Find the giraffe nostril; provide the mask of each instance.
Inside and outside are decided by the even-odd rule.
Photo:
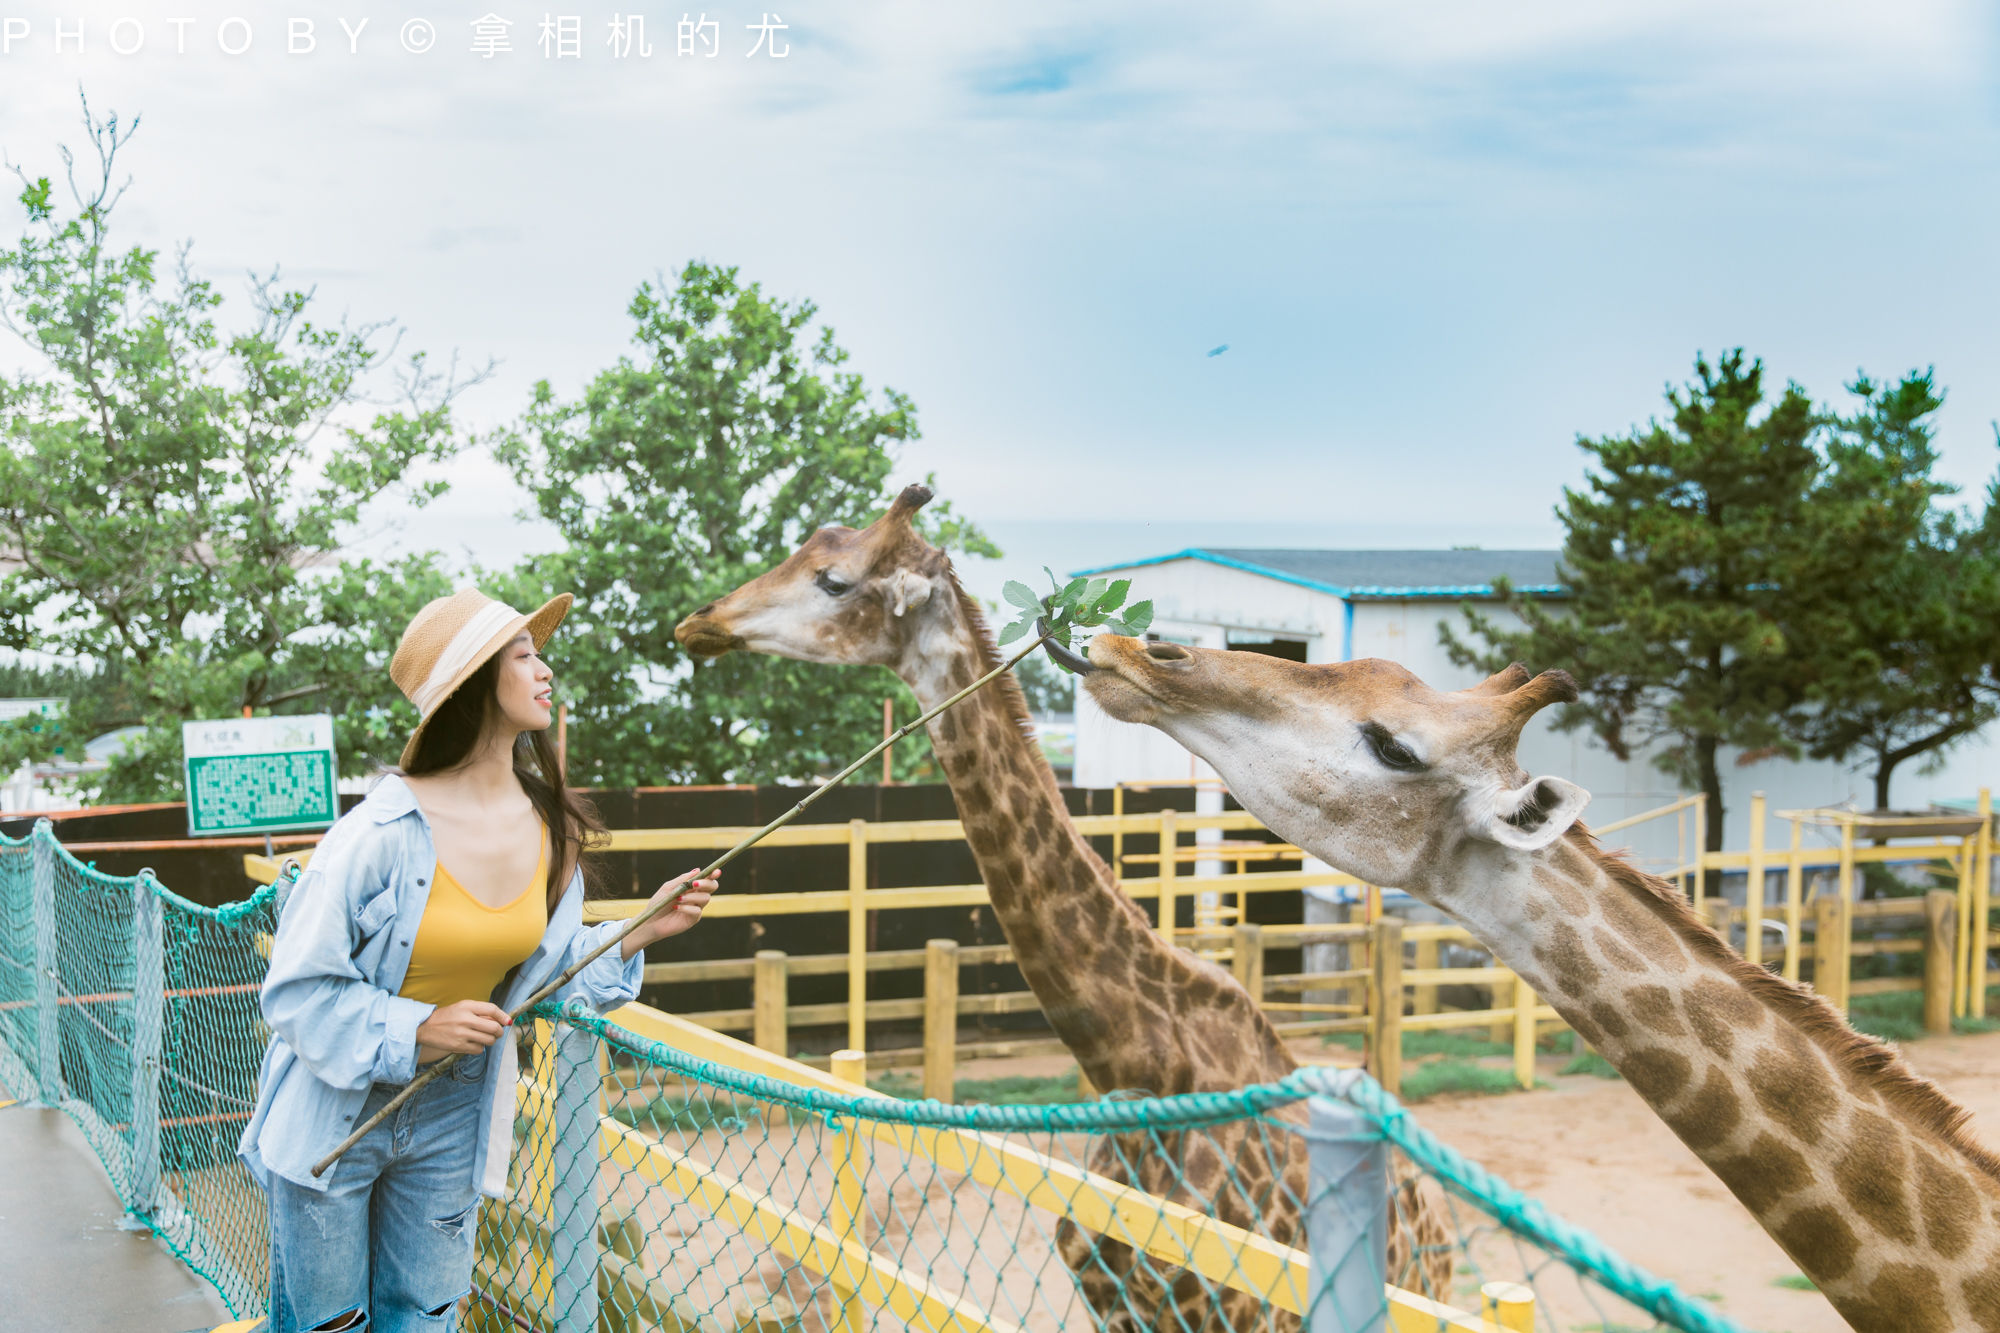
[[[711,601],[698,609],[692,616],[698,617],[707,616],[711,614],[718,603],[714,601]]]
[[[1146,652],[1150,659],[1161,661],[1173,661],[1189,659],[1190,655],[1185,648],[1175,644],[1163,642],[1157,642],[1146,645]]]

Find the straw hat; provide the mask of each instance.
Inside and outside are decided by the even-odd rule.
[[[414,759],[424,728],[442,703],[500,649],[526,629],[539,652],[574,601],[570,593],[559,594],[528,616],[470,586],[428,603],[406,627],[390,665],[391,678],[417,708],[422,719],[402,751],[400,764],[406,770]]]

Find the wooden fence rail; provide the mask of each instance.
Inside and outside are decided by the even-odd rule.
[[[1245,871],[1252,861],[1299,857],[1289,843],[1200,842],[1204,834],[1264,831],[1248,812],[1168,812],[1080,816],[1073,821],[1084,836],[1112,838],[1115,864],[1146,863],[1157,873],[1120,879],[1127,895],[1154,908],[1155,927],[1168,939],[1231,967],[1285,1036],[1364,1033],[1367,1065],[1393,1090],[1399,1082],[1403,1031],[1481,1028],[1495,1042],[1511,1043],[1517,1077],[1531,1083],[1537,1025],[1559,1020],[1507,969],[1490,965],[1440,967],[1441,947],[1479,947],[1456,926],[1410,923],[1379,913],[1380,891],[1330,870]],[[1840,824],[1838,847],[1805,847],[1800,830],[1808,812],[1791,812],[1790,847],[1767,847],[1765,798],[1753,797],[1749,850],[1698,853],[1671,872],[1720,930],[1763,921],[1784,934],[1778,970],[1795,981],[1805,976],[1843,1010],[1854,996],[1901,990],[1924,990],[1927,1019],[1984,1012],[1990,933],[1991,802],[1985,792],[1964,836],[1899,845],[1857,845],[1853,822]],[[923,1045],[871,1053],[876,1068],[923,1067],[926,1094],[947,1098],[956,1066],[968,1060],[1062,1053],[1061,1042],[1031,1035],[961,1041],[959,1019],[1030,1013],[1039,1007],[1030,992],[969,993],[959,985],[959,968],[1013,962],[1012,946],[933,941],[925,949],[867,950],[869,912],[988,905],[983,883],[870,889],[867,852],[878,845],[962,840],[958,820],[789,825],[766,838],[766,846],[847,846],[846,886],[789,893],[724,894],[706,912],[719,919],[821,914],[845,918],[845,949],[840,952],[647,965],[647,983],[751,981],[750,1006],[692,1012],[685,1017],[717,1030],[747,1033],[759,1047],[784,1055],[795,1029],[844,1025],[847,1046],[867,1050],[867,1022],[923,1021]],[[1368,919],[1354,924],[1253,924],[1242,919],[1250,895],[1299,892],[1320,885],[1355,889]],[[1924,859],[1946,868],[1958,887],[1927,898],[1854,902],[1857,866]],[[607,851],[709,850],[729,846],[750,828],[615,830]],[[1345,943],[1351,965],[1339,970],[1273,974],[1265,966],[1269,950]],[[1698,795],[1607,827],[1606,831],[1670,816],[1699,843],[1707,813]],[[1854,961],[1907,953],[1925,956],[1924,976],[1852,978]],[[846,976],[848,999],[811,1005],[790,1002],[792,977]],[[902,999],[867,999],[869,975],[922,971],[923,993]],[[1711,874],[1745,870],[1747,903],[1737,907],[1708,896]],[[628,919],[644,907],[641,899],[602,899],[587,904],[588,920]],[[1449,988],[1483,990],[1485,1007],[1444,1009],[1439,996]],[[247,855],[246,872],[261,883],[274,879],[278,866],[267,857]],[[1833,870],[1835,892],[1806,897],[1806,874]],[[1761,962],[1766,929],[1743,930],[1745,956]],[[1133,836],[1151,836],[1174,855],[1123,851]],[[1219,875],[1182,873],[1188,862],[1235,865]],[[1770,901],[1765,880],[1783,873],[1784,897]],[[1192,927],[1177,924],[1182,899],[1195,903]],[[1875,936],[1899,923],[1919,933],[1902,939]]]

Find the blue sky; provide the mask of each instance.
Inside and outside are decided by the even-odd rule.
[[[218,20],[241,8],[198,1],[183,55],[156,19],[133,57],[107,50],[123,2],[28,5],[29,36],[0,58],[0,149],[36,175],[58,170],[54,146],[81,146],[80,83],[98,109],[144,115],[123,162],[137,180],[119,210],[125,240],[155,244],[191,237],[200,270],[238,291],[249,268],[316,283],[326,311],[400,319],[409,346],[503,364],[461,401],[474,423],[511,418],[534,378],[572,391],[626,348],[625,304],[640,281],[695,257],[731,264],[785,298],[811,297],[870,381],[914,397],[925,437],[905,452],[903,473],[936,472],[941,490],[1015,546],[1005,571],[1062,568],[1200,543],[1553,546],[1550,508],[1581,471],[1574,436],[1619,431],[1651,415],[1697,353],[1741,344],[1824,401],[1859,367],[1886,376],[1932,364],[1951,394],[1941,419],[1946,474],[1983,487],[2000,463],[1990,423],[2000,417],[1996,10],[1971,3],[806,3],[779,10],[790,55],[743,56],[765,10],[705,11],[720,22],[723,55],[674,56],[676,10],[646,11],[653,61],[613,61],[603,49],[611,9],[581,9],[584,59],[546,61],[534,47],[543,7],[508,9],[500,0],[443,10],[366,4],[271,6],[238,58],[216,51]],[[548,535],[509,520],[521,499],[495,467],[454,469],[457,492],[422,524],[377,533],[373,543],[470,545],[486,560],[547,545]],[[498,4],[516,52],[483,61],[466,50],[466,22]],[[428,12],[438,45],[414,57],[399,48],[396,25]],[[286,16],[314,20],[311,55],[284,53]],[[84,53],[55,53],[52,27],[83,25]],[[369,20],[347,55],[336,18]]]

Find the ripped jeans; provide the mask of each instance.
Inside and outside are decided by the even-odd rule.
[[[341,1329],[359,1333],[434,1333],[455,1328],[457,1303],[470,1290],[478,1199],[472,1174],[486,1053],[461,1058],[451,1071],[428,1085],[339,1159],[324,1194],[272,1175],[268,1193],[272,1243],[270,1333],[305,1333],[309,1330]],[[402,1086],[376,1084],[354,1123],[360,1124],[381,1109]]]

